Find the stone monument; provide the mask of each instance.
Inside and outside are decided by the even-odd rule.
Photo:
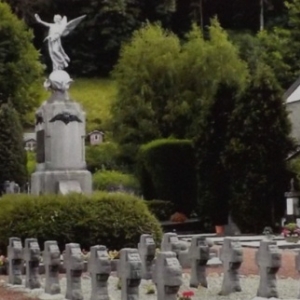
[[[110,275],[111,271],[111,262],[106,247],[101,245],[97,245],[90,248],[90,256],[88,266],[88,270],[90,274],[92,287],[91,296],[90,300],[109,300],[110,298],[108,294],[108,279]]]
[[[10,238],[9,239],[9,245],[7,250],[8,256],[9,267],[8,276],[9,274],[8,280],[9,284],[16,285],[22,285],[22,277],[23,255],[23,249],[21,239],[16,237],[12,237]]]
[[[36,113],[36,124],[35,128],[37,140],[37,167],[31,178],[31,193],[36,195],[43,194],[66,194],[72,192],[76,192],[90,194],[92,191],[92,180],[91,173],[86,169],[85,152],[85,113],[79,104],[71,100],[68,94],[68,90],[72,81],[69,75],[64,69],[68,66],[70,59],[65,52],[61,43],[61,38],[69,34],[80,22],[85,16],[80,17],[67,23],[67,18],[56,15],[54,17],[54,23],[47,23],[41,20],[39,16],[35,15],[36,20],[40,23],[49,28],[49,34],[46,38],[53,67],[53,71],[45,82],[44,87],[53,93],[48,100],[43,103]]]

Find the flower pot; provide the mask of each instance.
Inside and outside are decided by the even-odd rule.
[[[225,226],[221,225],[216,225],[215,228],[216,234],[219,235],[224,235],[225,230]]]
[[[298,236],[286,236],[285,239],[287,242],[292,243],[298,243],[298,242],[300,239],[300,237]]]

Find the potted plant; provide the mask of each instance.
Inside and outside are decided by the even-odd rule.
[[[296,243],[299,241],[300,237],[300,229],[297,225],[296,223],[289,223],[285,225],[283,229],[282,234],[287,242]]]

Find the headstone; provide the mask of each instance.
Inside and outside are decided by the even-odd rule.
[[[88,266],[88,270],[90,274],[92,287],[91,296],[90,300],[109,300],[108,289],[107,282],[111,272],[111,264],[107,250],[106,246],[101,246],[97,245],[90,248],[90,254]]]
[[[257,296],[260,297],[270,298],[273,297],[278,298],[276,275],[281,265],[281,252],[277,246],[275,241],[265,240],[260,241],[260,246],[256,254],[255,259],[259,269],[260,280],[259,287],[257,292]]]
[[[81,286],[81,277],[83,270],[84,265],[80,245],[75,243],[70,243],[66,245],[64,257],[64,264],[66,271],[67,286],[66,295],[66,299],[73,300],[83,300],[83,296]]]
[[[9,245],[7,250],[8,256],[9,271],[8,272],[8,283],[14,285],[21,285],[22,283],[22,278],[23,256],[23,249],[21,239],[16,237],[13,237],[9,238]]]
[[[41,287],[41,285],[39,275],[40,252],[40,248],[38,244],[37,239],[33,238],[28,238],[26,239],[25,240],[24,257],[26,268],[26,273],[25,284],[26,288],[32,289],[36,289]]]
[[[175,252],[180,263],[184,268],[186,268],[190,267],[190,263],[188,259],[188,243],[185,241],[181,241],[178,239],[178,235],[176,233],[172,232],[173,233],[165,233],[162,240],[161,247],[161,251],[171,251]]]
[[[243,254],[241,245],[239,241],[235,239],[229,238],[224,238],[223,245],[221,249],[220,258],[222,262],[224,270],[224,275],[220,294],[225,296],[231,293],[236,292],[241,292],[241,286],[240,286],[238,270],[242,264],[243,258]]]
[[[125,248],[120,250],[119,274],[121,278],[121,300],[139,300],[139,286],[141,282],[141,278],[142,264],[140,256],[137,249]]]
[[[182,277],[182,268],[174,252],[158,252],[153,269],[153,282],[155,283],[157,290],[157,300],[177,300],[177,294],[183,282]]]
[[[198,286],[200,285],[204,287],[207,287],[206,271],[206,266],[207,262],[210,258],[210,253],[209,251],[210,247],[206,240],[206,238],[202,236],[193,236],[189,250],[189,257],[191,261],[191,268],[190,287],[196,288],[200,287]]]
[[[142,234],[140,238],[140,241],[138,245],[138,250],[141,258],[142,264],[142,279],[143,279],[147,280],[152,279],[152,264],[155,257],[156,248],[155,243],[152,236],[148,234]]]
[[[59,282],[59,278],[60,256],[60,252],[56,241],[46,241],[44,244],[43,261],[45,268],[45,292],[51,295],[61,294],[60,293],[61,291]]]

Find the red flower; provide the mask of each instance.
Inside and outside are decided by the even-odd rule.
[[[189,298],[190,297],[194,296],[194,292],[192,291],[184,291],[183,293],[182,291],[182,296],[185,297]]]

